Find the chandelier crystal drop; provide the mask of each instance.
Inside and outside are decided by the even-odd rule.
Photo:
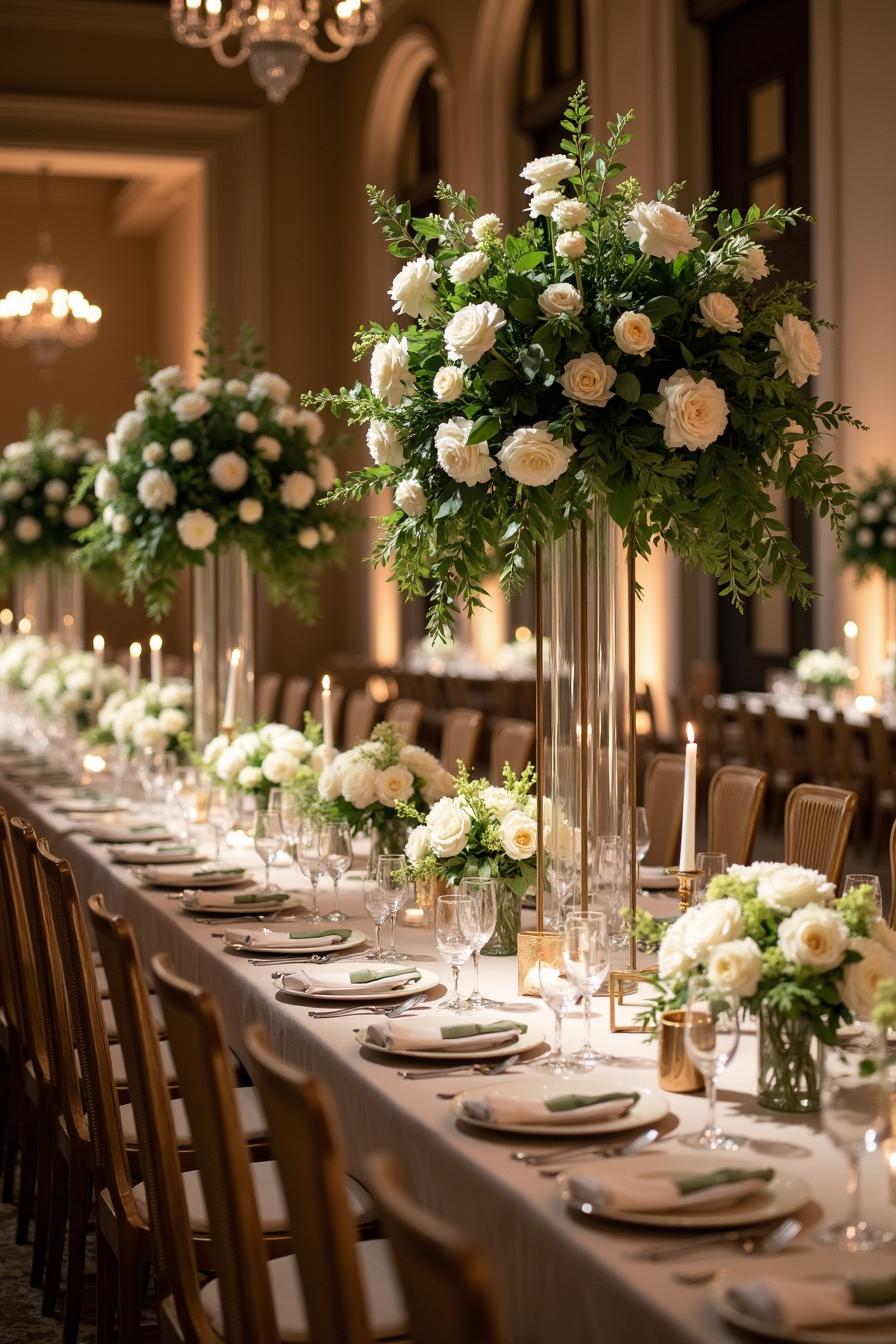
[[[48,366],[57,360],[65,347],[79,347],[95,339],[102,314],[101,307],[89,302],[81,290],[69,290],[63,286],[64,272],[53,257],[49,226],[48,169],[42,166],[39,176],[39,257],[27,271],[25,289],[8,291],[0,301],[0,339],[10,347],[28,346],[35,361],[42,366]]]
[[[337,0],[331,15],[321,22],[321,0],[170,0],[170,14],[173,36],[184,45],[211,50],[216,61],[223,66],[235,66],[248,61],[251,76],[275,105],[283,102],[290,90],[298,84],[310,57],[327,63],[344,59],[355,47],[369,43],[376,37],[382,22],[382,0]],[[322,48],[317,41],[321,29],[328,43]]]

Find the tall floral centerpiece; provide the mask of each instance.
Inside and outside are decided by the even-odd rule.
[[[836,689],[850,684],[850,664],[843,652],[837,648],[828,650],[820,649],[803,650],[793,661],[792,666],[796,676],[808,689],[816,691],[830,702]]]

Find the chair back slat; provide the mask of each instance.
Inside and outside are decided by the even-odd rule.
[[[353,690],[347,696],[345,710],[343,732],[343,746],[349,749],[369,738],[377,718],[379,706],[365,690]]]
[[[650,759],[645,773],[644,792],[644,804],[647,812],[651,846],[645,858],[646,865],[669,866],[676,862],[680,835],[685,759],[683,755],[674,753],[657,753]]]
[[[289,727],[298,730],[303,727],[305,710],[311,686],[310,678],[302,676],[292,676],[287,679],[282,692],[280,713],[281,721]]]
[[[710,782],[708,792],[708,851],[715,853],[725,853],[729,863],[748,865],[751,860],[763,802],[769,778],[765,772],[744,767],[726,765],[716,771]]]
[[[275,720],[276,714],[283,678],[280,673],[270,672],[258,677],[255,688],[255,719],[268,722]]]
[[[858,795],[853,791],[812,784],[801,784],[792,789],[786,800],[784,819],[785,845],[785,862],[799,865],[824,873],[833,884],[839,884],[846,853],[852,821],[857,807]]]
[[[812,782],[822,784],[830,778],[832,763],[832,747],[830,726],[821,718],[817,708],[810,706],[807,711],[805,731],[806,766]]]
[[[423,705],[421,701],[405,698],[400,698],[389,703],[385,715],[386,721],[392,723],[401,733],[408,744],[416,744],[419,734],[423,716]]]
[[[51,1072],[32,941],[13,844],[8,814],[0,807],[0,857],[6,890],[8,923],[11,936],[11,961],[17,975],[21,1041],[24,1062],[30,1062],[39,1081],[49,1081]]]
[[[442,765],[453,774],[456,770],[458,761],[462,761],[469,770],[473,767],[484,720],[484,716],[480,711],[463,708],[454,708],[447,713],[444,721],[441,745],[441,757]]]
[[[535,742],[535,724],[529,721],[508,718],[496,721],[491,737],[489,777],[494,785],[502,785],[504,763],[508,764],[515,774],[519,775],[531,761]]]

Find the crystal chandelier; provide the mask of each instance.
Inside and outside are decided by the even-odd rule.
[[[42,166],[39,177],[39,256],[27,272],[27,285],[22,291],[11,290],[0,301],[0,337],[4,344],[14,347],[28,346],[37,363],[45,367],[56,361],[64,348],[84,345],[96,336],[102,313],[101,308],[89,302],[80,290],[67,290],[63,285],[64,271],[53,259],[49,227],[48,188],[48,169]]]
[[[337,0],[332,16],[323,20],[322,29],[330,45],[322,49],[318,44],[321,4],[318,0],[200,0],[170,0],[170,15],[173,34],[179,42],[193,47],[210,49],[218,64],[234,67],[248,60],[251,76],[273,103],[282,103],[289,91],[299,83],[310,55],[323,62],[340,61],[357,46],[369,43],[378,33],[382,20],[382,0]]]

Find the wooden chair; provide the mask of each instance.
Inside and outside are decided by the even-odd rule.
[[[443,724],[440,754],[442,765],[453,774],[459,760],[471,770],[473,766],[484,721],[484,716],[480,711],[460,708],[448,710]]]
[[[13,1203],[15,1176],[20,1146],[25,1085],[24,1072],[25,1031],[21,998],[21,964],[18,960],[16,934],[8,891],[10,879],[6,872],[3,847],[0,843],[0,1005],[2,1009],[2,1025],[0,1031],[4,1056],[2,1135],[2,1202]],[[0,819],[6,815],[0,807]]]
[[[847,848],[851,826],[858,802],[858,795],[852,791],[811,784],[800,784],[787,797],[784,816],[785,862],[813,869],[824,874],[835,886],[839,884]]]
[[[400,698],[390,702],[387,707],[385,715],[385,720],[395,725],[403,736],[407,744],[416,744],[418,738],[423,717],[423,704],[418,700]]]
[[[348,749],[369,738],[377,718],[379,706],[365,690],[352,690],[346,698],[342,739],[344,747]]]
[[[669,866],[677,861],[680,833],[685,761],[684,755],[672,753],[656,753],[649,762],[645,773],[644,798],[651,840],[648,852],[644,860],[645,864],[656,866]]]
[[[708,792],[708,832],[707,847],[709,852],[726,854],[729,863],[746,865],[750,863],[769,777],[764,772],[741,766],[726,765],[717,770],[710,782]]]
[[[275,720],[283,679],[280,673],[270,672],[263,674],[257,678],[255,686],[255,716],[257,720],[271,721]]]
[[[776,815],[780,815],[777,809],[797,784],[806,779],[807,771],[805,759],[798,753],[791,724],[779,714],[773,704],[765,703],[762,720],[762,738],[764,755],[769,776],[769,790],[776,807]]]
[[[368,1160],[366,1172],[393,1252],[405,1297],[412,1337],[427,1344],[498,1344],[500,1340],[491,1271],[481,1252],[452,1228],[411,1200],[402,1182],[397,1161],[391,1154],[377,1153]]]
[[[891,821],[896,811],[896,773],[893,765],[891,732],[879,716],[873,715],[869,717],[868,740],[873,782],[872,795],[873,814],[871,844],[874,857],[878,857],[886,825]]]
[[[491,735],[489,777],[494,785],[501,785],[503,778],[503,767],[506,762],[518,776],[532,759],[535,742],[535,724],[529,721],[507,718],[496,721]]]
[[[833,758],[833,748],[830,725],[821,717],[816,707],[808,707],[805,725],[805,749],[806,765],[811,782],[818,784],[825,784],[830,782]]]
[[[891,878],[890,893],[890,901],[888,913],[888,921],[890,928],[896,929],[896,822],[891,826],[889,841],[890,873]]]
[[[292,676],[287,679],[283,688],[281,699],[280,714],[281,721],[291,728],[299,730],[304,726],[304,714],[311,686],[310,678],[302,676]]]
[[[755,769],[765,769],[766,760],[763,746],[761,722],[759,717],[744,700],[739,699],[737,709],[737,716],[740,725],[744,756],[749,767]]]

